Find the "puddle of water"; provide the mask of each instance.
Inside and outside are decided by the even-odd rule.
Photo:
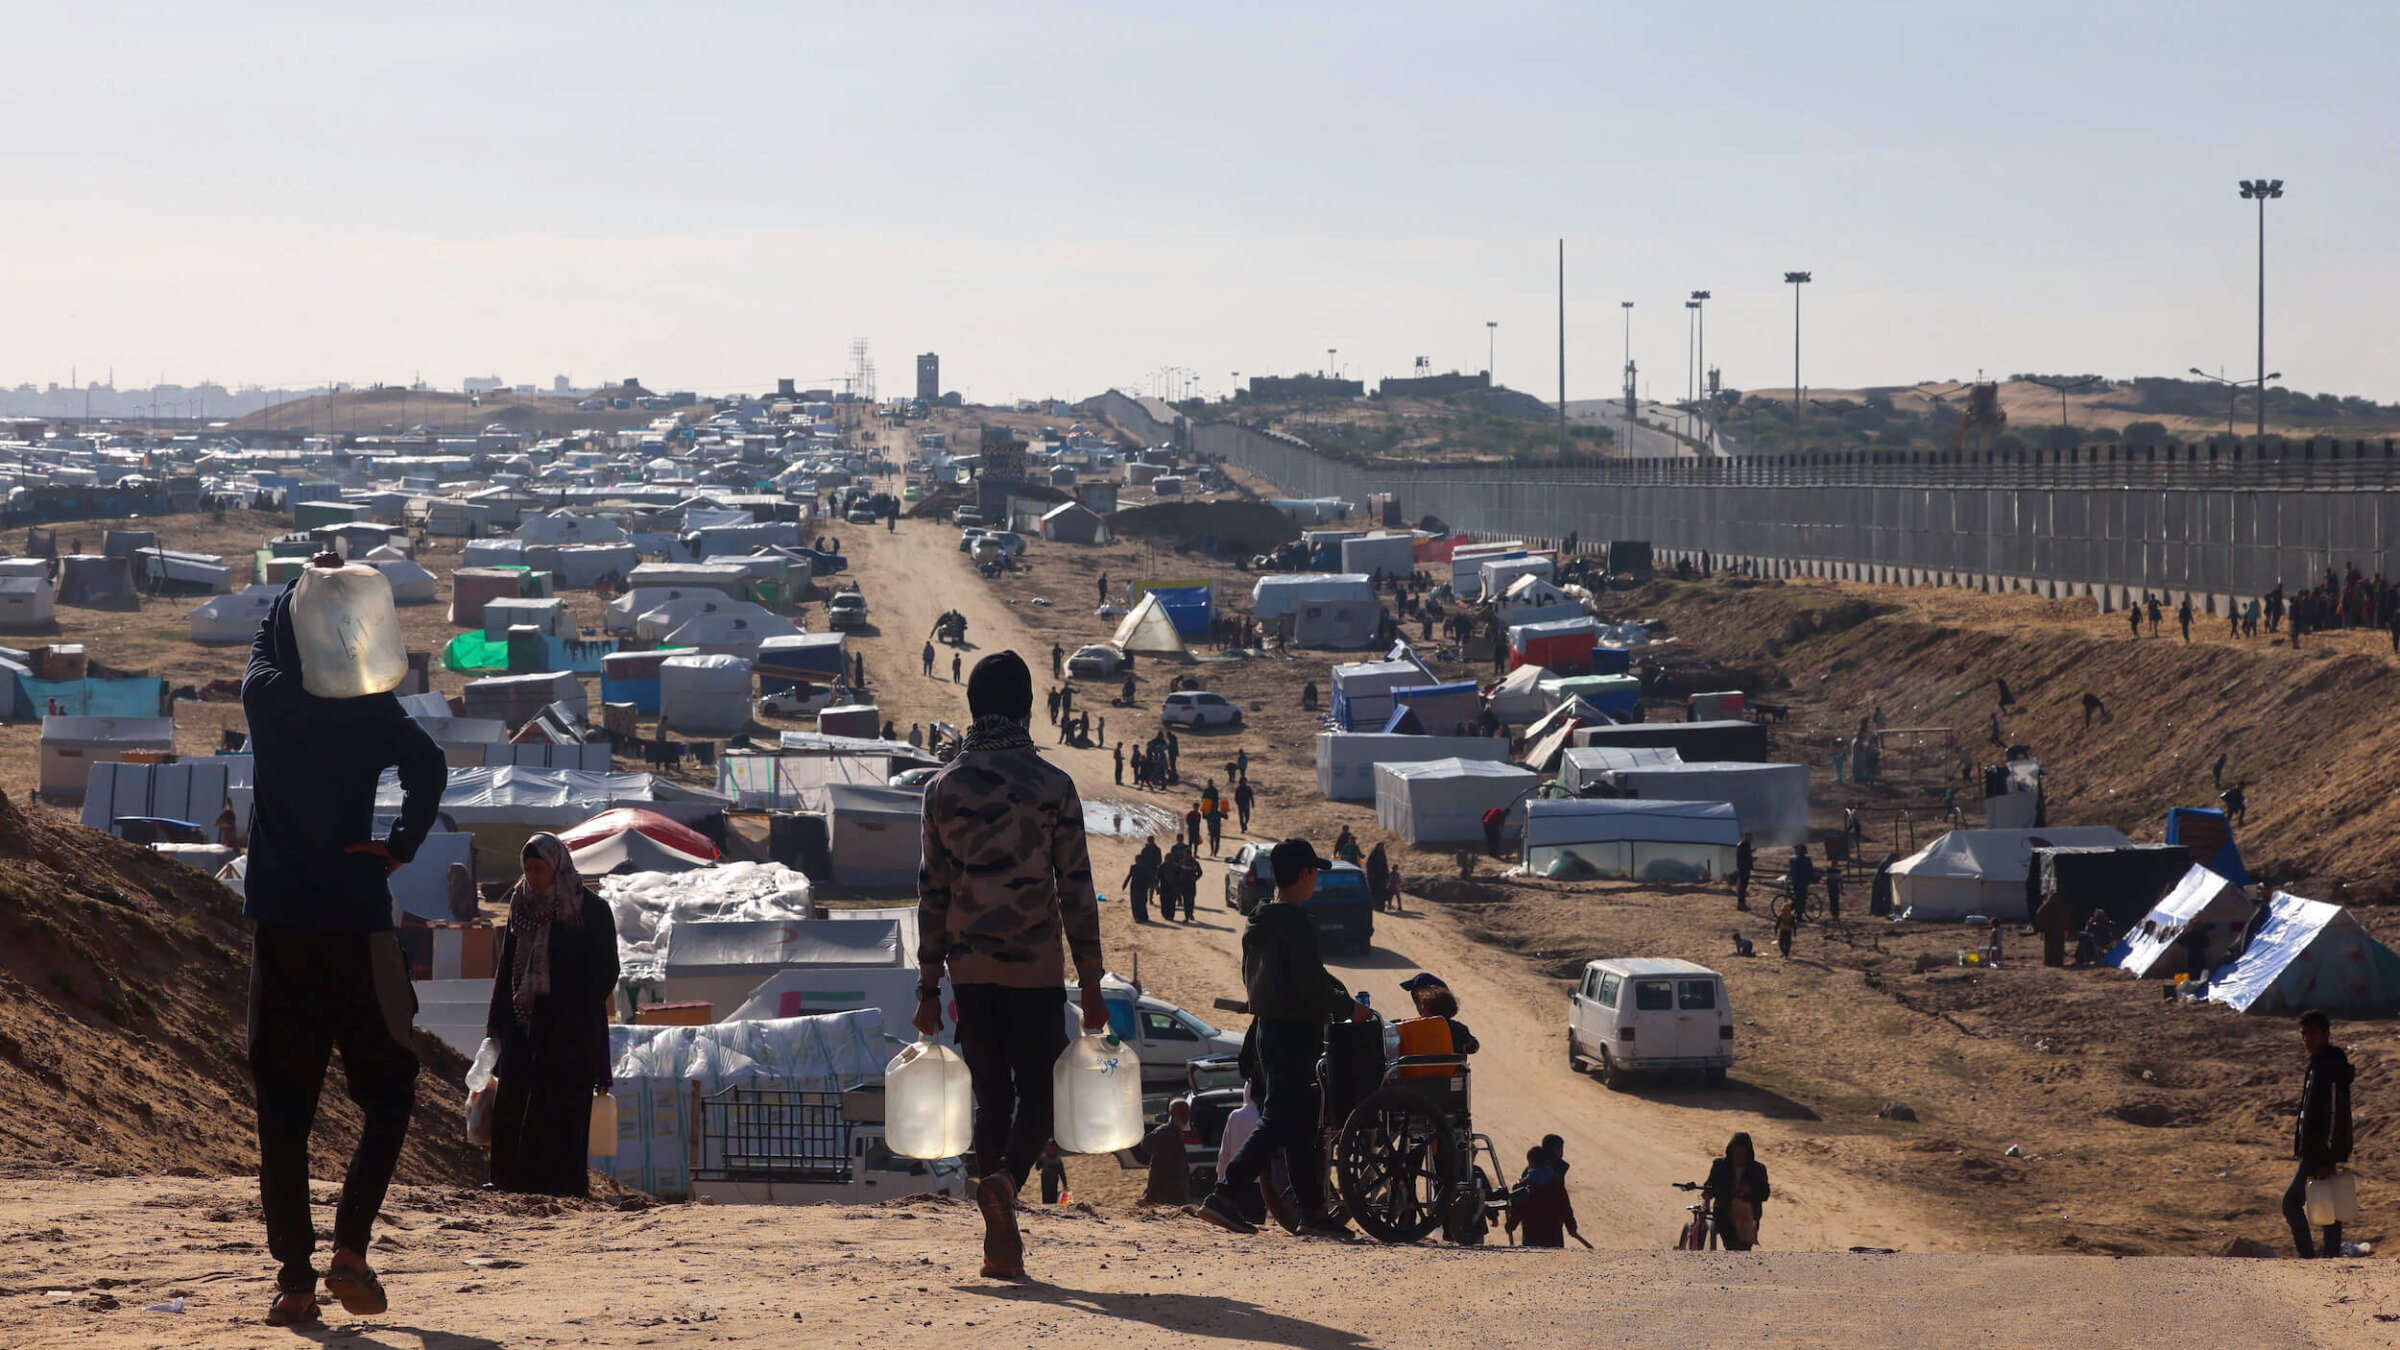
[[[1118,838],[1136,838],[1175,832],[1181,828],[1181,818],[1158,805],[1127,801],[1086,799],[1082,804],[1086,833]]]

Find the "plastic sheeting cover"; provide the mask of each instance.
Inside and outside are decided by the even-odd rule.
[[[656,983],[662,979],[675,923],[808,919],[812,911],[811,887],[806,875],[777,863],[734,862],[712,868],[675,874],[645,873],[592,878],[593,888],[610,904],[617,928],[622,976],[628,982]]]

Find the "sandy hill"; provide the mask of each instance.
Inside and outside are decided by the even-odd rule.
[[[244,1054],[249,938],[235,897],[216,882],[143,848],[0,798],[0,1153],[19,1163],[91,1164],[104,1171],[245,1173],[256,1166],[254,1096]],[[455,1127],[464,1062],[445,1046],[421,1034],[417,1116],[397,1175],[404,1182],[474,1185],[483,1179],[481,1156]],[[345,1092],[338,1059],[322,1097],[313,1171],[337,1177],[360,1125]]]
[[[576,398],[496,393],[477,396],[387,387],[363,390],[281,404],[231,423],[236,430],[291,429],[364,435],[393,433],[423,425],[448,435],[472,435],[495,423],[529,435],[560,434],[579,429],[615,430],[645,426],[665,413],[648,409],[611,410],[579,409]],[[700,405],[699,411],[706,416],[710,405]]]

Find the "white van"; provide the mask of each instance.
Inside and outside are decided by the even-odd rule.
[[[1567,1027],[1571,1069],[1579,1073],[1596,1063],[1605,1085],[1622,1088],[1631,1073],[1698,1069],[1712,1086],[1721,1085],[1734,1058],[1734,1026],[1722,975],[1705,967],[1679,959],[1621,958],[1590,961],[1571,999]]]

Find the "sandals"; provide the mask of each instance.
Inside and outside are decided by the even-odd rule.
[[[317,1323],[322,1321],[322,1308],[313,1294],[309,1296],[305,1311],[294,1313],[283,1307],[284,1292],[278,1289],[263,1319],[266,1325],[273,1327],[290,1327]]]
[[[356,1270],[335,1266],[328,1269],[322,1278],[326,1291],[340,1302],[345,1311],[355,1316],[370,1316],[382,1314],[388,1310],[388,1298],[377,1276],[370,1270]]]

